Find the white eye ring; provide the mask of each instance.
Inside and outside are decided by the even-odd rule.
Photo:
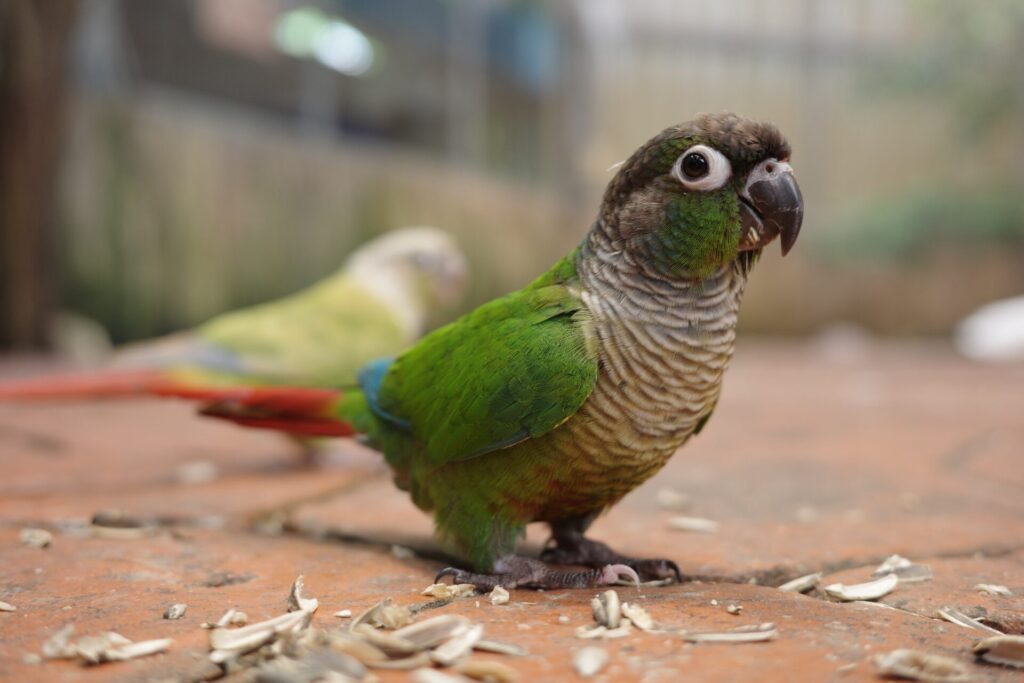
[[[708,191],[720,188],[730,179],[732,170],[730,162],[723,154],[712,148],[702,144],[698,144],[689,148],[678,157],[671,170],[671,175],[690,191]],[[706,171],[703,176],[688,177],[683,169],[683,162],[690,154],[698,154],[706,160]]]

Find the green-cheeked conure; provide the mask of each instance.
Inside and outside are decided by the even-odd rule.
[[[338,271],[302,291],[274,301],[220,315],[191,330],[123,347],[100,371],[19,380],[0,384],[0,400],[25,399],[88,398],[146,394],[174,393],[186,385],[295,385],[311,387],[340,387],[354,384],[360,368],[371,360],[403,351],[421,336],[432,317],[461,298],[467,282],[465,257],[452,238],[436,228],[418,227],[395,230],[373,240],[354,251]]]
[[[463,559],[464,567],[443,569],[439,575],[487,589],[494,586],[579,587],[607,584],[620,579],[679,577],[678,567],[670,560],[629,558],[584,535],[591,521],[656,472],[708,420],[718,400],[722,378],[733,352],[738,309],[750,270],[767,244],[780,235],[784,254],[795,244],[802,220],[802,198],[789,163],[791,147],[775,126],[726,113],[709,115],[666,129],[639,148],[618,170],[608,186],[596,218],[579,247],[523,289],[490,302],[427,336],[396,358],[372,363],[361,372],[358,391],[252,389],[220,397],[210,391],[204,412],[250,425],[283,428],[298,433],[362,433],[386,457],[399,487],[408,491],[417,506],[434,514],[437,531]],[[532,521],[550,524],[554,543],[537,559],[516,554],[516,543]],[[583,569],[563,570],[555,565],[581,565]]]

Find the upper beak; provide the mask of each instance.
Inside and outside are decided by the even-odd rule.
[[[759,163],[750,173],[740,197],[741,222],[743,231],[739,250],[744,251],[762,248],[778,235],[781,235],[782,254],[786,255],[796,242],[802,222],[803,212],[802,195],[789,164],[770,158]]]

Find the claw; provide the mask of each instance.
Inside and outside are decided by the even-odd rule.
[[[453,581],[453,585],[459,583],[458,578],[463,572],[461,570],[454,567],[447,567],[438,572],[434,580],[434,583],[441,583],[443,578],[452,577]]]
[[[638,588],[640,585],[640,580],[639,576],[635,570],[627,565],[621,564],[610,564],[602,568],[600,579],[601,583],[605,585],[611,585],[616,583],[623,577],[632,581]]]

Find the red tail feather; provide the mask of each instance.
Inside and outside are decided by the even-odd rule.
[[[243,387],[209,388],[169,383],[156,392],[161,395],[200,401],[205,404],[199,412],[204,415],[230,421],[247,427],[269,429],[305,436],[342,437],[351,436],[356,433],[350,424],[333,416],[331,410],[343,394],[338,391],[319,389],[284,387]]]
[[[338,391],[310,388],[251,386],[204,384],[195,379],[177,378],[169,373],[156,370],[140,370],[57,376],[21,380],[0,384],[0,400],[44,400],[105,398],[146,395],[184,399],[202,404],[201,414],[231,421],[244,426],[269,429],[305,436],[351,436],[355,433],[351,425],[332,416],[331,409],[342,394]]]
[[[147,394],[154,393],[154,389],[167,380],[166,374],[158,370],[140,370],[87,373],[16,380],[0,384],[0,400],[41,400],[106,398]]]

